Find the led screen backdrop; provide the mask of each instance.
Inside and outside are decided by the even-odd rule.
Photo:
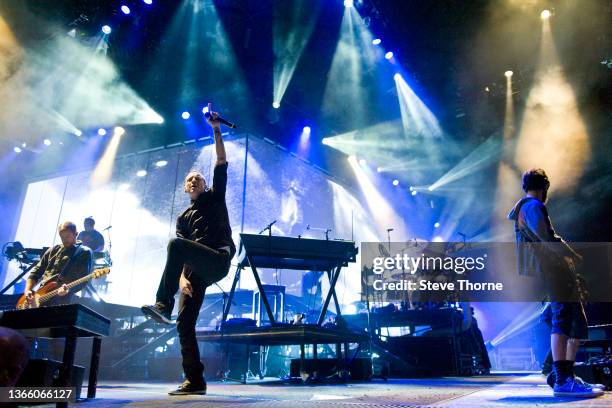
[[[101,296],[107,302],[137,306],[152,302],[165,263],[167,242],[175,233],[175,219],[189,204],[189,199],[182,189],[183,178],[192,168],[201,171],[210,182],[214,165],[214,146],[194,144],[116,159],[111,182],[104,186],[92,188],[89,181],[91,170],[33,182],[28,185],[24,198],[15,238],[27,247],[46,247],[60,243],[55,228],[61,221],[70,220],[75,222],[81,230],[83,217],[94,216],[97,230],[112,226],[104,235],[113,263],[107,289]],[[334,182],[311,165],[259,138],[244,136],[225,141],[229,167],[227,202],[235,243],[239,244],[239,232],[257,233],[272,221],[277,220],[272,231],[274,235],[325,238],[322,229],[331,228],[330,239],[350,239],[354,223],[354,238],[357,242],[379,240],[372,217],[356,193]],[[354,264],[343,270],[337,289],[340,302],[346,304],[360,300],[359,264]],[[287,292],[299,296],[301,292],[302,271],[262,271],[263,283],[286,285]],[[255,283],[250,271],[244,271],[240,284],[241,289],[254,289]],[[224,290],[229,290],[235,271],[233,267],[229,275],[220,284]],[[19,270],[11,262],[5,282],[12,280]],[[136,172],[145,169],[148,173],[143,177],[137,177]],[[168,162],[162,168],[154,164],[161,160]],[[215,286],[209,292],[219,291]]]

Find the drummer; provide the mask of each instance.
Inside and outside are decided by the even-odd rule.
[[[90,216],[84,219],[84,230],[79,233],[76,240],[80,240],[85,245],[91,249],[95,252],[100,252],[104,250],[105,241],[103,235],[98,231],[94,228],[95,224],[94,218]]]

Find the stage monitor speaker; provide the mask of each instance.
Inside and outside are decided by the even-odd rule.
[[[304,359],[301,371],[319,379],[329,377],[335,374],[339,371],[338,360],[330,358],[322,358],[320,359]],[[350,375],[350,379],[354,381],[369,381],[372,377],[372,363],[370,358],[356,358],[351,361],[348,367]],[[290,376],[296,378],[301,376],[300,367],[300,359],[292,359],[290,367]]]
[[[577,363],[574,368],[575,374],[580,377],[585,381],[592,384],[595,383],[606,385],[607,389],[612,389],[612,356],[607,356],[597,359],[593,359],[589,362],[585,363]]]
[[[18,387],[59,387],[59,379],[62,362],[49,359],[30,359],[16,386]],[[72,370],[72,385],[76,388],[75,393],[77,401],[80,397],[84,374],[84,366],[73,365]]]

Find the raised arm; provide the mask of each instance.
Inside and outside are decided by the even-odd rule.
[[[215,146],[216,155],[217,159],[216,161],[216,165],[224,165],[226,162],[226,154],[221,132],[220,127],[220,123],[217,119],[218,113],[212,111],[212,104],[208,102],[208,112],[211,114],[207,117],[207,121],[213,129]]]

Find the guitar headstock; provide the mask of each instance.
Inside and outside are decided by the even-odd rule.
[[[93,279],[97,279],[105,275],[109,274],[111,270],[109,267],[104,267],[106,268],[97,269],[92,272]]]

